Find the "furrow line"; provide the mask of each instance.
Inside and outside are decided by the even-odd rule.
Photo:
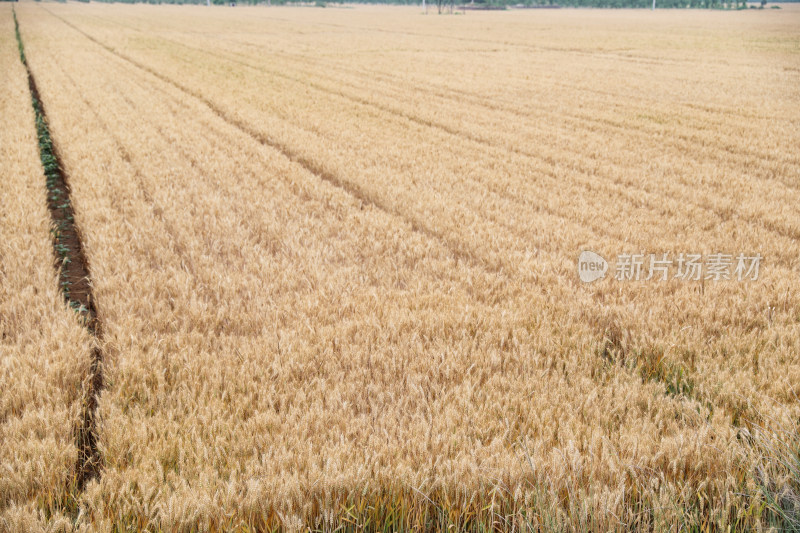
[[[51,233],[53,237],[54,265],[57,271],[60,288],[65,301],[76,314],[84,327],[99,342],[102,338],[102,325],[98,315],[92,287],[89,265],[85,254],[80,230],[75,221],[68,178],[61,163],[57,148],[51,136],[44,106],[32,72],[27,60],[15,10],[13,13],[15,30],[21,61],[26,70],[35,117],[40,156],[46,181],[47,195],[47,205],[52,221]],[[97,412],[98,398],[103,388],[103,353],[98,342],[92,350],[89,373],[86,377],[88,388],[82,403],[81,414],[75,433],[76,446],[78,450],[75,485],[80,493],[89,481],[99,477],[102,463],[97,443]]]
[[[343,191],[364,205],[377,209],[407,222],[412,230],[441,243],[448,249],[455,259],[476,268],[482,268],[489,273],[506,276],[502,266],[476,256],[463,249],[463,243],[454,243],[420,223],[413,217],[372,196],[360,186],[346,180],[327,170],[316,161],[299,153],[291,148],[254,129],[243,121],[232,116],[218,105],[198,92],[177,82],[164,74],[121,53],[112,47],[90,35],[71,23],[46,9],[42,8],[63,23],[112,54],[200,101],[216,115],[225,121],[262,144],[276,150],[289,160],[299,165],[319,179],[332,185]]]
[[[241,66],[295,83],[302,83],[324,93],[404,119],[423,127],[431,128],[452,136],[470,141],[489,149],[500,149],[519,156],[552,165],[553,161],[549,158],[515,146],[495,144],[492,140],[407,112],[343,91],[336,91],[316,82],[301,80],[291,75],[261,67],[223,53],[188,45],[182,42],[161,36],[160,39],[194,51],[199,51]],[[588,169],[582,163],[579,168],[583,178],[575,182],[591,194],[598,192],[630,201],[629,190],[640,192],[648,195],[648,206],[654,210],[662,210],[662,205],[658,196],[703,210],[723,220],[727,219],[729,215],[725,209],[713,206],[676,192],[659,193],[641,185],[632,184],[611,176],[604,186],[594,182]],[[753,227],[761,227],[786,239],[795,240],[800,239],[800,231],[750,214],[739,214],[740,218]],[[624,132],[625,128],[619,124],[600,119],[590,119],[616,131]],[[681,143],[698,142],[697,138],[683,138],[673,144],[675,148],[686,149]],[[556,182],[561,178],[552,171],[542,169],[543,175]],[[516,201],[517,197],[500,191],[498,194],[505,199]],[[117,23],[121,26],[139,32],[138,28]],[[292,149],[283,146],[280,150],[285,154]],[[576,116],[576,119],[585,120],[588,118]],[[274,143],[267,143],[274,147],[278,148]],[[788,189],[794,191],[793,187],[787,186]],[[351,187],[358,187],[348,182]]]

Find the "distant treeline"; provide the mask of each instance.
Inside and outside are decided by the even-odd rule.
[[[652,8],[652,0],[476,0],[468,5],[478,8],[482,6],[493,7],[585,7],[610,8]],[[346,3],[367,4],[420,5],[423,0],[242,0],[210,0],[213,5],[227,5],[234,3],[245,5],[282,5],[301,4],[321,7]],[[718,9],[746,9],[748,0],[656,0],[656,6],[660,8],[695,8]],[[206,0],[92,0],[104,2],[166,4],[206,4]],[[427,0],[429,6],[435,9],[438,0]],[[463,2],[455,1],[455,5],[459,7]],[[781,0],[792,2],[800,2],[800,0]],[[448,6],[450,0],[444,0]]]

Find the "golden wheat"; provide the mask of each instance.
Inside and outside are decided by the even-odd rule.
[[[800,372],[800,225],[797,9],[759,13],[585,11],[474,13],[461,17],[423,17],[416,8],[333,10],[22,4],[18,9],[22,36],[70,182],[104,328],[105,380],[98,413],[103,473],[82,495],[80,525],[186,530],[372,528],[394,517],[393,529],[458,528],[612,530],[690,525],[747,528],[768,523],[754,470],[771,448],[742,435],[776,423],[797,433]],[[585,248],[611,258],[620,253],[760,253],[765,259],[757,282],[579,282],[576,257]],[[785,471],[770,462],[767,475],[794,491]]]

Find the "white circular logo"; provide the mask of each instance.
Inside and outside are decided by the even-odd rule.
[[[582,251],[578,259],[578,273],[581,281],[588,283],[600,279],[604,278],[608,270],[608,263],[603,257],[596,253],[591,251]]]

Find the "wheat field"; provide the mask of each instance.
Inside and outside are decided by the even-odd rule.
[[[199,7],[20,2],[0,5],[0,60],[4,74],[0,139],[0,349],[0,531],[482,531],[777,530],[800,526],[800,8],[754,11],[519,10],[438,16],[415,7]],[[17,46],[23,49],[70,191],[103,335],[86,331],[59,293],[31,93]],[[612,260],[622,254],[742,254],[763,257],[757,279],[659,279],[580,281],[576,259],[586,249]],[[83,485],[75,433],[89,396],[94,345],[102,350],[102,383],[94,416],[99,473]]]

